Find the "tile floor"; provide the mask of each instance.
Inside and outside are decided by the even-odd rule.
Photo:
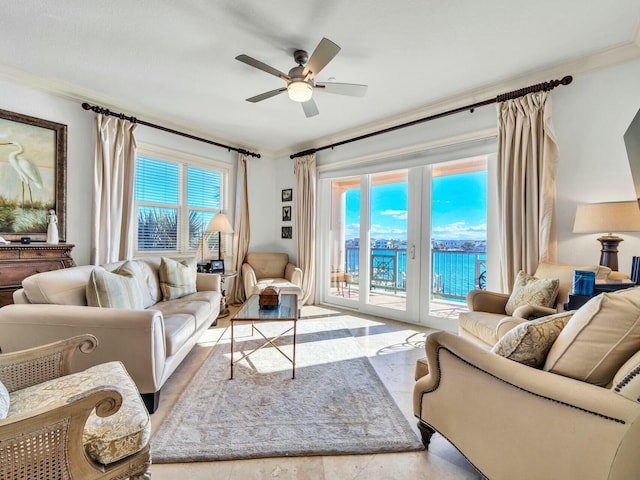
[[[478,479],[482,478],[455,448],[436,433],[432,439],[429,451],[386,454],[276,458],[194,463],[152,465],[151,471],[153,480],[171,480],[178,479],[201,480],[207,479],[226,480],[282,479],[287,480],[364,480],[445,479]],[[326,318],[327,322],[339,320],[347,325],[366,353],[380,377],[415,430],[416,421],[412,411],[412,393],[415,361],[424,356],[424,341],[428,328],[342,311],[334,308],[317,306],[304,306],[300,318]],[[159,408],[152,416],[152,434],[169,412],[172,406],[211,348],[229,326],[229,318],[218,320],[218,325],[209,329],[189,355],[163,387]]]

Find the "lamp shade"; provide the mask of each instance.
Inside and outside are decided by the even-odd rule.
[[[614,202],[580,205],[577,207],[573,231],[575,233],[600,233],[627,232],[640,231],[640,208],[637,201],[629,201],[627,202]]]
[[[233,229],[228,219],[225,214],[219,213],[214,216],[208,226],[207,231],[209,232],[233,233]]]

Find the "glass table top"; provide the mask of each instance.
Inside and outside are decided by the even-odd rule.
[[[254,294],[249,298],[231,320],[288,320],[297,319],[297,295],[293,294],[281,294],[280,299],[280,305],[274,308],[260,308],[258,294]]]

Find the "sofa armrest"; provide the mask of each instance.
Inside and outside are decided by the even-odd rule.
[[[140,393],[153,393],[160,389],[165,364],[166,352],[164,325],[162,313],[154,309],[140,310],[128,310],[69,305],[39,304],[17,305],[13,304],[0,308],[0,351],[7,352],[21,350],[87,333],[96,336],[99,346],[91,355],[76,356],[72,358],[71,367],[73,372],[81,371],[91,366],[116,360],[122,362],[139,389]]]
[[[87,354],[93,352],[98,345],[96,336],[86,334],[32,348],[8,353],[0,354],[0,379],[10,392],[23,389],[27,387],[69,374],[71,370],[71,360],[73,355],[78,352]]]
[[[505,308],[510,295],[501,293],[482,290],[472,290],[468,292],[466,299],[469,310],[500,314],[505,314]]]
[[[302,287],[302,270],[293,264],[292,263],[288,263],[285,268],[285,279],[299,287]]]
[[[550,315],[557,313],[557,309],[546,307],[534,305],[523,305],[516,308],[511,316],[525,320],[530,320]]]
[[[216,291],[221,292],[221,277],[219,274],[207,273],[197,273],[196,282],[196,291]]]

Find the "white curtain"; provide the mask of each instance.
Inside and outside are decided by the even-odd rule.
[[[228,297],[230,303],[237,304],[244,302],[246,296],[244,290],[244,283],[242,277],[242,265],[248,250],[250,238],[249,212],[247,182],[247,155],[240,153],[238,159],[236,188],[235,211],[232,269],[238,273],[238,276],[233,280],[229,289]]]
[[[551,98],[547,92],[539,92],[497,104],[498,122],[498,184],[499,220],[501,239],[501,289],[506,292],[511,290],[518,271],[523,270],[533,275],[539,262],[546,261],[553,262],[557,261],[556,217],[556,176],[559,154],[552,123]]]
[[[316,154],[294,158],[294,172],[296,180],[295,201],[295,214],[297,233],[297,265],[303,272],[302,288],[304,293],[302,303],[315,303],[315,287],[313,281],[315,273],[315,258],[316,178]]]
[[[136,124],[129,121],[101,114],[95,116],[96,136],[94,171],[94,186],[92,212],[92,227],[91,264],[103,264],[133,258],[134,220],[134,201],[136,144],[134,134]]]

